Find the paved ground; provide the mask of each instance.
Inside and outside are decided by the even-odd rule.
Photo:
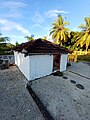
[[[14,66],[9,69],[4,70],[0,70],[0,120],[44,120],[41,113],[38,108],[37,106],[28,92],[26,88],[27,81],[26,79],[15,66]]]
[[[51,75],[34,81],[32,81],[31,87],[36,94],[54,119],[55,120],[90,120],[90,65],[89,67],[90,64],[78,63],[73,63],[71,67],[69,67],[67,71],[64,72],[64,76],[65,76],[69,79],[65,79],[61,77]],[[41,113],[36,104],[33,100],[26,88],[27,81],[26,79],[21,73],[18,69],[18,68],[14,66],[9,69],[4,70],[0,70],[0,120],[44,120],[44,119]],[[82,84],[84,87],[84,89],[82,90],[76,87],[76,84]],[[74,80],[76,83],[74,84],[70,82],[70,80]]]
[[[40,99],[49,112],[50,114],[54,119],[55,120],[90,120],[90,78],[89,80],[90,72],[90,66],[86,64],[82,63],[76,63],[71,66],[68,70],[64,72],[64,76],[68,77],[68,79],[65,79],[61,77],[51,75],[34,81],[32,82],[31,87],[36,94]],[[76,84],[81,84],[85,87],[84,88],[83,90],[76,87]],[[75,84],[71,83],[70,80],[73,80],[77,83]],[[88,78],[88,79],[86,78],[87,76]],[[78,72],[78,76],[77,74]],[[73,73],[74,72],[76,73]],[[84,76],[86,77],[83,77]]]
[[[83,76],[90,78],[90,63],[84,62],[85,63],[81,62],[74,63],[72,61],[71,65],[73,66],[69,67],[68,71],[69,70],[73,72],[78,73]]]

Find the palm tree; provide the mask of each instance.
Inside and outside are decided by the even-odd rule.
[[[9,37],[1,37],[2,35],[0,32],[0,42],[3,42],[10,41]]]
[[[64,43],[68,41],[68,38],[70,38],[70,29],[66,28],[65,26],[69,24],[69,22],[68,21],[64,21],[61,15],[58,15],[58,17],[56,21],[54,21],[52,25],[53,25],[52,29],[51,30],[50,35],[52,35],[52,39],[54,40],[54,43],[62,45],[64,45]]]
[[[33,34],[30,36],[25,36],[25,38],[29,41],[35,40],[34,39],[34,35]]]
[[[73,45],[75,44],[76,40],[74,37],[75,36],[77,32],[71,31],[70,34],[70,38],[68,38],[68,41],[64,43],[65,45],[64,44],[65,47],[70,49],[73,50],[74,49]]]
[[[75,44],[76,44],[77,39],[79,39],[83,33],[81,32],[75,31],[71,31],[71,36],[69,42],[70,40],[70,47],[74,50],[79,50],[80,48],[80,46],[76,46]]]
[[[85,24],[82,24],[78,27],[82,29],[82,31],[77,35],[76,40],[77,40],[74,46],[77,47],[75,46],[80,46],[81,48],[85,45],[86,50],[87,52],[89,45],[90,47],[90,16],[85,18],[84,17]]]
[[[18,41],[16,41],[15,46],[18,46],[19,45]]]
[[[41,39],[46,40],[47,40],[47,36],[45,36]]]

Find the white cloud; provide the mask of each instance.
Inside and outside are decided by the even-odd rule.
[[[34,23],[39,25],[43,23],[45,21],[43,16],[41,15],[39,11],[38,11],[36,12],[35,12],[32,18],[32,19]]]
[[[9,14],[7,14],[7,17],[17,18],[22,16],[22,14],[18,12],[12,12]]]
[[[49,36],[48,34],[47,39],[47,40],[53,42],[52,36]]]
[[[30,32],[19,24],[15,22],[9,21],[6,19],[0,19],[0,23],[3,27],[0,28],[1,31],[16,30],[17,30],[24,34],[29,34],[30,36]]]
[[[24,38],[26,36],[22,35],[24,36],[18,35],[14,35],[14,34],[9,37],[11,38],[10,41],[12,44],[15,44],[17,40],[18,42],[19,43],[26,42],[28,40]]]
[[[10,37],[18,39],[16,38],[24,38],[24,36],[20,36],[19,34],[19,36],[13,35]]]
[[[0,6],[3,10],[4,8],[6,9],[5,12],[0,14],[0,18],[17,18],[22,16],[24,16],[22,15],[23,12],[19,10],[22,10],[24,7],[28,7],[28,4],[22,2],[9,1],[7,0],[8,1],[0,2]],[[6,11],[6,10],[8,10]],[[6,13],[5,13],[6,12]]]
[[[25,3],[13,1],[3,1],[5,2],[1,2],[0,5],[1,6],[7,7],[12,9],[13,8],[21,8],[27,6],[27,4]]]
[[[12,29],[8,26],[3,26],[5,27],[1,27],[0,30],[4,31],[8,31]]]
[[[0,14],[0,17],[3,18],[18,18],[22,17],[22,14],[18,12],[11,12],[8,14],[9,13],[4,14]]]
[[[29,31],[18,24],[17,24],[15,28],[25,34],[29,34]]]
[[[81,30],[77,27],[75,27],[71,29],[73,30],[71,31],[79,31]],[[78,25],[77,24],[77,26],[78,26]]]
[[[59,15],[57,14],[64,13],[66,14],[70,12],[65,11],[61,10],[63,11],[57,10],[50,10],[46,12],[45,15],[51,18],[53,17],[57,17]]]
[[[42,28],[44,27],[40,24],[34,23],[36,24],[31,25],[31,28],[36,29],[36,26],[38,28]]]

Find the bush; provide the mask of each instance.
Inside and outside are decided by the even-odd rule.
[[[13,45],[9,43],[0,43],[0,55],[12,55],[13,54],[12,50],[14,46],[15,45]]]
[[[78,55],[77,60],[80,61],[85,61],[90,62],[90,55]]]

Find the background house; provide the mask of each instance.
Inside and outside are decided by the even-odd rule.
[[[55,45],[54,43],[44,40],[40,39],[36,39],[38,40],[31,41],[24,43],[23,43],[18,46],[14,48],[15,62],[15,63],[19,68],[24,75],[25,75],[28,80],[32,80],[38,78],[51,74],[53,71],[58,70],[62,71],[66,70],[67,60],[68,53],[71,52],[58,45]]]

